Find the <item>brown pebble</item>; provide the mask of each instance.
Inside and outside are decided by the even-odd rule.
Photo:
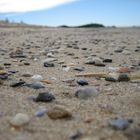
[[[52,109],[48,110],[48,113],[47,113],[50,118],[53,119],[58,119],[71,118],[72,116],[71,112],[64,108],[65,107],[58,106],[53,107]]]

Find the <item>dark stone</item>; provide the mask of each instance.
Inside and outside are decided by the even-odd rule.
[[[80,50],[87,50],[87,48],[83,48]]]
[[[108,63],[112,63],[112,59],[107,58],[109,59],[104,59],[103,62]]]
[[[14,74],[18,72],[19,71],[13,70],[9,70],[11,71],[7,71],[11,74]]]
[[[7,80],[8,79],[8,75],[0,75],[0,80]]]
[[[88,81],[84,80],[80,79],[82,80],[78,80],[77,83],[82,86],[88,85]]]
[[[37,102],[50,102],[54,100],[55,98],[53,95],[47,92],[43,92],[45,93],[39,93],[39,94],[35,100]]]
[[[123,81],[121,82],[125,81],[124,82],[130,81],[130,78],[128,74],[124,73],[123,73],[119,75],[118,80],[119,82]]]
[[[44,62],[44,67],[54,67],[55,66],[54,63],[50,62]]]
[[[80,71],[78,72],[84,71],[84,67],[76,67],[72,70]]]
[[[24,62],[24,65],[30,65],[30,63],[28,62]]]
[[[109,76],[104,79],[107,81],[116,82],[117,80],[110,76]]]
[[[10,55],[11,58],[27,58],[27,56],[25,55],[20,54],[22,55]]]
[[[4,66],[10,66],[12,64],[10,63],[4,63]]]

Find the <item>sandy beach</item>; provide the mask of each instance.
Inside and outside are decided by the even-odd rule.
[[[1,26],[0,31],[0,112],[0,140],[134,140],[140,139],[140,28],[54,28],[16,27],[2,28]],[[64,118],[53,119],[49,117],[47,111],[52,109],[56,106],[61,106],[71,114],[71,118]],[[28,114],[29,120],[27,124],[16,127],[11,123],[11,119],[18,113]],[[76,90],[89,87],[97,90],[97,96],[91,96],[84,99],[76,97]],[[38,93],[49,92],[55,99],[49,102],[37,102],[34,100],[38,95]],[[120,119],[120,118],[128,121],[127,126],[122,129],[109,123],[112,119]],[[40,82],[44,87],[39,89],[33,89],[32,83],[37,80],[32,76],[37,75],[41,76]],[[116,76],[123,74],[127,74],[126,77],[119,80],[113,77],[106,79],[106,78],[111,72]],[[43,109],[48,110],[40,116],[36,114]],[[83,84],[76,82],[79,80],[83,80]],[[101,74],[105,74],[105,76],[98,76],[99,72]],[[21,81],[25,83],[16,84]],[[133,132],[136,128],[138,132]],[[81,76],[86,73],[88,75]]]

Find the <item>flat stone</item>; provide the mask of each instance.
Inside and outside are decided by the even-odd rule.
[[[14,87],[19,87],[25,84],[25,81],[21,81],[23,80],[16,82],[14,82],[9,86]]]
[[[17,114],[12,118],[11,117],[10,124],[13,126],[18,127],[23,126],[29,123],[30,119],[28,115],[27,114],[19,113]]]
[[[50,102],[54,100],[55,99],[54,95],[51,94],[47,92],[43,92],[45,93],[38,93],[40,94],[36,97],[35,101],[38,102]]]
[[[108,63],[112,63],[112,59],[108,58],[106,59],[104,59],[103,62]]]
[[[114,52],[119,53],[120,53],[124,50],[120,48],[116,48],[114,51]]]
[[[25,86],[35,89],[45,88],[46,87],[42,84],[44,83],[38,82],[34,82],[36,83],[29,84],[25,84]]]
[[[81,80],[77,80],[77,83],[82,86],[88,85],[88,81],[87,81],[83,79],[79,79]]]
[[[62,119],[71,118],[72,117],[72,113],[65,108],[65,107],[60,106],[56,106],[51,109],[47,111],[49,112],[47,113],[49,117],[49,118],[54,119]]]
[[[120,82],[125,82],[130,81],[130,78],[128,74],[127,73],[123,73],[119,75],[118,80]]]
[[[84,67],[76,67],[74,68],[73,69],[73,70],[81,72],[82,71],[84,71]]]
[[[7,80],[8,79],[8,75],[0,75],[0,80]]]
[[[54,63],[50,62],[44,62],[44,67],[54,67],[55,66]]]
[[[41,75],[35,74],[37,75],[34,75],[30,78],[34,81],[39,81],[43,80],[43,77]]]
[[[107,81],[114,82],[118,81],[116,79],[110,76],[108,76],[104,79]]]
[[[119,118],[121,119],[114,119],[109,121],[109,127],[110,125],[113,129],[118,130],[123,130],[127,129],[129,125],[129,121],[125,119]]]
[[[80,88],[75,92],[75,96],[80,99],[86,99],[90,98],[95,97],[99,94],[96,88],[94,87],[86,87],[84,88]]]

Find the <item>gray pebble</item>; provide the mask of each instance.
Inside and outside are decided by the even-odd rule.
[[[119,118],[121,119],[114,119],[109,121],[109,127],[110,125],[113,129],[118,130],[124,130],[128,128],[129,126],[129,121],[125,119]]]
[[[78,89],[75,93],[75,96],[80,99],[87,99],[93,97],[95,97],[99,94],[96,88],[94,87],[84,87],[86,88],[82,88]]]

